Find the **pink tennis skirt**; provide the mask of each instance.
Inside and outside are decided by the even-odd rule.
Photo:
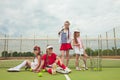
[[[61,52],[63,49],[64,51],[68,50],[73,49],[70,43],[62,43],[60,48]]]

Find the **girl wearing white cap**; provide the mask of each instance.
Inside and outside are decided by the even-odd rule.
[[[69,29],[70,23],[69,21],[65,21],[63,29],[58,33],[58,34],[60,38],[61,47],[60,45],[61,57],[61,59],[64,64],[64,58],[66,52],[66,66],[68,66],[69,60],[69,50],[72,49],[71,42],[72,41],[71,34]]]
[[[73,43],[74,49],[76,56],[76,60],[75,64],[76,66],[76,70],[81,70],[81,68],[79,66],[79,57],[82,56],[83,56],[83,59],[85,66],[84,65],[86,71],[88,69],[86,65],[87,58],[88,56],[85,51],[84,48],[82,41],[80,37],[80,31],[81,30],[77,29],[75,30],[74,31],[74,36]]]
[[[48,73],[52,74],[56,74],[56,72],[63,73],[69,73],[72,71],[64,65],[61,61],[59,57],[53,52],[53,47],[51,46],[47,46],[46,50],[46,54],[43,55],[42,58],[41,64],[38,71],[39,72],[42,70],[40,69],[45,69]],[[58,68],[56,67],[59,66]]]

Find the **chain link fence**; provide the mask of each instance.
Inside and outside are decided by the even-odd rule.
[[[54,50],[57,54],[61,54],[60,53],[59,49],[60,45],[58,41],[58,39],[51,39],[50,36],[46,36],[46,38],[41,38],[39,35],[39,37],[35,35],[32,37],[22,37],[24,36],[16,37],[9,36],[6,34],[0,34],[0,55],[1,57],[22,56],[34,56],[32,55],[31,55],[33,46],[37,45],[41,47],[42,52],[45,53],[45,49],[47,45],[53,45],[54,49]],[[89,56],[92,51],[93,55],[97,55],[98,52],[100,52],[103,54],[101,55],[108,56],[116,56],[120,55],[120,28],[118,27],[115,28],[110,30],[102,34],[100,34],[96,36],[92,37],[93,36],[84,35],[86,36],[81,36],[83,40],[84,45]],[[74,51],[73,50],[69,53],[72,55],[74,55]],[[17,54],[18,52],[18,56]]]

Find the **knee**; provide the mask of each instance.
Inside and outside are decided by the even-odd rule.
[[[62,57],[64,57],[63,53],[61,56]]]
[[[77,57],[76,60],[77,61],[80,59]]]
[[[25,60],[24,62],[29,63],[30,61],[29,60]]]
[[[66,56],[67,59],[69,59],[69,56]]]
[[[84,57],[87,58],[89,56],[86,54],[84,54]]]
[[[27,62],[30,60],[25,60]]]
[[[67,61],[69,61],[69,57],[66,57]]]

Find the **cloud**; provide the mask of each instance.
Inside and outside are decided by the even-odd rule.
[[[118,0],[58,0],[60,1],[55,0],[49,1],[51,0],[4,0],[0,0],[0,32],[15,36],[23,35],[25,36],[34,35],[34,34],[42,36],[45,35],[46,37],[47,33],[50,37],[57,37],[57,31],[62,27],[65,20],[69,20],[71,23],[71,29],[73,29],[76,27],[80,27],[82,34],[89,34],[91,35],[103,33],[107,31],[112,28],[120,25],[120,1]]]

